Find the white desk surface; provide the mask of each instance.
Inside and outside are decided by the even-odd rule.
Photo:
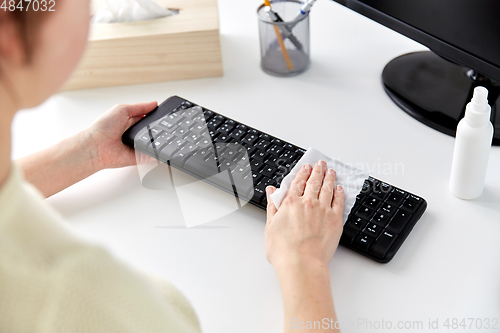
[[[276,78],[263,73],[259,66],[259,49],[256,11],[259,1],[219,0],[224,77],[71,92],[56,95],[35,110],[23,111],[17,115],[13,128],[13,155],[17,158],[46,147],[90,125],[97,116],[117,103],[131,103],[163,99],[176,94],[262,130],[304,147],[313,146],[332,156],[372,169],[375,176],[422,196],[428,201],[428,209],[390,264],[379,264],[342,247],[338,249],[331,263],[332,290],[343,332],[381,332],[358,321],[367,320],[374,326],[391,321],[394,328],[400,321],[408,327],[422,321],[423,329],[399,329],[405,332],[438,331],[428,329],[429,320],[438,320],[441,332],[446,319],[481,318],[500,319],[500,147],[492,148],[485,193],[479,200],[463,202],[450,194],[447,187],[454,139],[421,124],[400,110],[383,92],[380,75],[385,64],[398,55],[426,48],[331,1],[319,0],[311,14],[312,66],[305,74],[292,78]],[[141,186],[136,167],[100,172],[48,200],[81,235],[108,248],[126,262],[167,279],[180,288],[191,301],[200,318],[204,332],[280,332],[284,323],[280,290],[273,270],[264,253],[264,212],[250,205],[208,224],[202,229],[167,228],[184,223],[171,212],[178,211],[178,204],[167,191],[152,191]],[[404,172],[385,174],[384,166],[404,165]],[[470,329],[468,320],[464,332],[500,330]]]

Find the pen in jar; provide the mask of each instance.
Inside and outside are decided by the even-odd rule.
[[[279,27],[282,33],[283,37],[284,38],[288,38],[294,45],[298,50],[302,50],[303,47],[299,40],[294,36],[291,30],[288,26],[284,25]],[[281,18],[278,13],[274,12],[269,6],[265,6],[264,10],[271,20],[273,22],[284,22]]]

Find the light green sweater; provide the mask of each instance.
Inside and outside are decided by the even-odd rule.
[[[38,191],[23,180],[19,170],[14,166],[8,181],[0,190],[0,332],[38,332],[42,333],[115,332],[126,333],[131,332],[166,333],[200,332],[200,325],[190,304],[178,290],[166,282],[152,281],[116,259],[100,247],[83,242],[64,224],[60,216],[47,205]]]

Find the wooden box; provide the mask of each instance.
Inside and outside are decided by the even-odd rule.
[[[80,63],[70,79],[62,89],[69,90],[146,83],[197,78],[223,76],[223,72],[219,33],[217,0],[155,0],[167,8],[180,10],[178,15],[146,21],[125,23],[91,24],[88,46]]]

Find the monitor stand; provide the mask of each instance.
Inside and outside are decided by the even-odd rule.
[[[411,116],[423,123],[445,134],[455,136],[457,124],[464,116],[466,104],[471,100],[474,87],[483,86],[489,90],[489,103],[492,108],[491,120],[495,129],[493,145],[500,146],[500,115],[496,118],[496,114],[500,111],[500,83],[491,80],[485,76],[474,71],[457,65],[444,59],[430,51],[425,51],[406,54],[396,58],[389,62],[384,69],[382,76],[385,91],[396,104]]]

